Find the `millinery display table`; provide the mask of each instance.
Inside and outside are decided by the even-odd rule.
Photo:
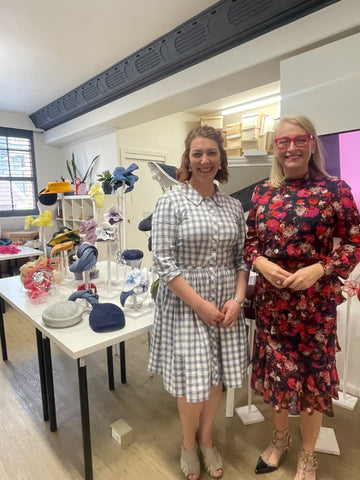
[[[109,380],[109,388],[113,387],[113,380],[111,376],[112,362],[112,346],[119,344],[123,346],[125,341],[143,333],[151,331],[153,322],[153,311],[151,310],[136,318],[126,317],[126,326],[120,330],[98,333],[94,332],[90,327],[86,315],[78,324],[65,328],[51,328],[44,325],[42,318],[42,312],[49,303],[67,299],[69,295],[69,287],[57,286],[56,295],[49,297],[48,303],[37,305],[32,303],[26,294],[18,276],[0,279],[0,295],[4,301],[8,303],[21,314],[25,321],[29,321],[35,327],[37,344],[41,390],[44,420],[50,420],[50,430],[54,432],[57,428],[50,342],[54,343],[71,358],[77,361],[83,446],[85,479],[92,480],[93,476],[89,409],[86,364],[87,355],[107,348]],[[2,311],[0,317],[0,331],[3,360],[7,360],[7,353],[4,321]],[[113,299],[112,303],[120,305],[120,300]],[[122,381],[126,379],[122,367]],[[121,355],[125,352],[121,350]]]

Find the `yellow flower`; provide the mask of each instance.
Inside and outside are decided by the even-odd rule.
[[[88,193],[90,197],[94,198],[95,203],[98,208],[102,208],[105,204],[104,199],[104,193],[100,183],[95,183],[90,189]]]
[[[27,216],[25,219],[25,229],[28,230],[33,223],[34,222],[34,218],[31,216]]]

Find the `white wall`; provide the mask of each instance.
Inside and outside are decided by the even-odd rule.
[[[303,113],[310,117],[316,125],[319,134],[348,131],[360,128],[360,96],[359,92],[360,78],[360,33],[293,57],[281,62],[281,113]]]

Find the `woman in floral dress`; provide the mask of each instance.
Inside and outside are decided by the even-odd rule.
[[[257,328],[254,346],[251,384],[255,392],[263,396],[265,402],[271,403],[273,410],[273,441],[260,456],[255,472],[259,474],[270,472],[277,468],[281,457],[291,443],[288,422],[289,412],[300,416],[302,443],[295,480],[315,480],[317,463],[313,452],[320,429],[323,415],[333,416],[332,399],[337,399],[339,381],[334,354],[340,350],[337,337],[337,307],[344,301],[340,277],[346,280],[360,259],[359,213],[348,185],[343,181],[328,175],[324,169],[320,141],[310,120],[300,115],[282,117],[276,130],[274,161],[269,181],[255,187],[247,221],[248,233],[245,248],[245,261],[258,272],[255,289],[256,319]],[[340,244],[334,248],[334,237],[340,237]]]
[[[156,303],[153,334],[151,339],[149,369],[153,373],[163,374],[164,388],[177,399],[183,434],[180,465],[186,479],[196,480],[200,477],[199,446],[205,468],[212,478],[220,478],[223,472],[222,459],[213,442],[213,426],[221,397],[223,381],[229,387],[241,387],[249,362],[246,331],[241,309],[244,302],[248,276],[248,269],[243,258],[243,250],[246,226],[242,207],[239,201],[221,192],[214,180],[224,184],[228,178],[227,158],[220,132],[209,126],[202,126],[191,129],[185,141],[185,149],[177,176],[180,184],[163,195],[157,203],[152,220],[152,243],[153,263],[160,280]]]

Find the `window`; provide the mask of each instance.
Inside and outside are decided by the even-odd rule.
[[[37,189],[35,163],[33,140],[33,132],[31,131],[0,127],[0,216],[23,216],[37,214],[37,208],[36,201],[37,195]]]

